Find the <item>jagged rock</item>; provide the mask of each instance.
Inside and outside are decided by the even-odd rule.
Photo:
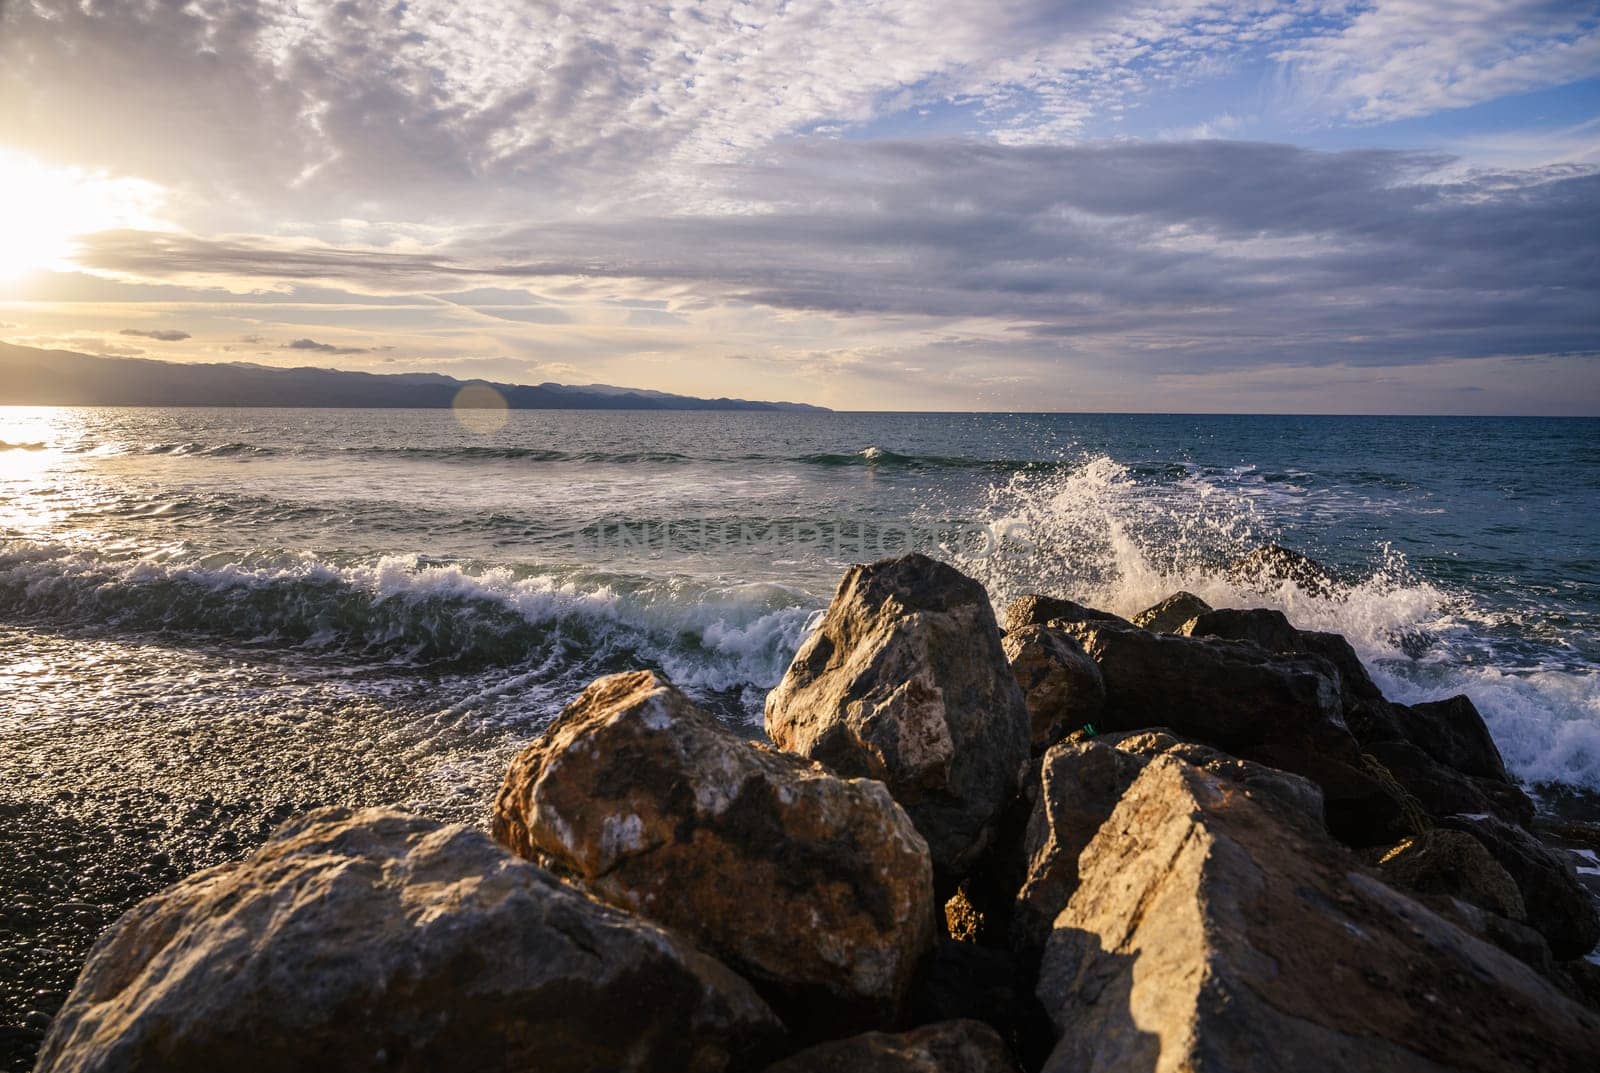
[[[1163,726],[1175,733],[1259,763],[1306,776],[1323,788],[1328,827],[1341,839],[1355,845],[1391,844],[1413,831],[1392,791],[1364,768],[1359,747],[1345,725],[1337,670],[1323,658],[1307,654],[1269,652],[1252,643],[1157,634],[1126,625],[1099,621],[1062,625],[1100,666],[1107,693],[1100,726],[1105,732]]]
[[[766,730],[778,747],[821,761],[842,775],[883,780],[928,842],[940,890],[948,893],[993,840],[995,819],[1015,794],[1019,770],[1027,757],[1030,721],[1019,686],[1007,662],[987,594],[980,584],[943,563],[916,554],[850,569],[817,629],[802,644],[781,682],[766,699]]]
[[[1350,755],[1356,746],[1343,723],[1336,671],[1317,657],[1271,653],[1249,644],[1197,640],[1106,622],[1086,622],[1062,626],[1100,666],[1106,689],[1102,730],[1128,730],[1159,726],[1236,754],[1271,740],[1317,743]]]
[[[1269,609],[1224,610],[1199,615],[1178,630],[1182,635],[1251,642],[1269,651],[1321,656],[1337,670],[1345,723],[1365,751],[1376,757],[1432,817],[1461,812],[1490,812],[1517,823],[1531,823],[1534,808],[1524,793],[1511,782],[1483,720],[1466,696],[1409,707],[1385,700],[1351,647],[1340,635],[1296,630],[1281,612]]]
[[[1507,783],[1496,780],[1470,777],[1439,763],[1417,746],[1401,742],[1375,742],[1368,747],[1368,754],[1380,761],[1404,789],[1418,801],[1427,814],[1435,819],[1459,813],[1489,813],[1510,822],[1525,825],[1533,820],[1533,805],[1521,790]]]
[[[1034,753],[1041,753],[1070,732],[1093,723],[1098,719],[1104,703],[1105,687],[1097,664],[1086,655],[1076,640],[1051,627],[1033,625],[1009,631],[1003,639],[1003,648],[1023,695],[1031,723],[1030,746]]]
[[[813,1046],[769,1067],[764,1073],[941,1073],[1014,1073],[1016,1068],[999,1037],[986,1025],[974,1020],[957,1020],[931,1024],[899,1035],[874,1032]]]
[[[1271,652],[1305,652],[1299,630],[1292,626],[1282,612],[1271,609],[1229,609],[1204,611],[1181,623],[1172,631],[1186,636],[1203,637],[1252,642]]]
[[[1442,700],[1397,707],[1403,713],[1407,738],[1437,761],[1467,775],[1507,783],[1512,782],[1502,757],[1481,715],[1467,696],[1457,695]]]
[[[1083,605],[1071,600],[1038,594],[1029,594],[1014,599],[1006,608],[1004,618],[1004,628],[1008,632],[1032,625],[1044,625],[1054,622],[1083,622],[1094,621],[1127,622],[1119,616]]]
[[[1338,595],[1342,588],[1338,580],[1326,567],[1302,553],[1274,544],[1268,544],[1235,559],[1228,564],[1227,575],[1233,583],[1264,591],[1274,590],[1286,582],[1292,583],[1309,595],[1326,598]]]
[[[752,981],[796,1033],[812,1039],[892,1022],[899,1016],[919,961],[931,946],[935,922],[931,867],[925,842],[880,781],[839,778],[807,760],[754,745],[724,727],[651,671],[600,678],[564,710],[543,736],[520,753],[511,764],[495,804],[494,835],[511,850],[576,876],[593,894],[682,932]]]
[[[1132,624],[1153,632],[1164,633],[1176,632],[1178,628],[1193,619],[1212,610],[1211,606],[1199,597],[1186,591],[1180,591],[1134,616]]]
[[[511,856],[479,832],[387,810],[323,809],[288,822],[251,858],[198,873],[127,912],[98,943],[44,1044],[40,1073],[217,1073],[300,1073],[307,1070],[492,1071],[737,1070],[768,1061],[783,1037],[779,1023],[746,982],[668,931],[600,904],[534,865]]]
[[[1078,886],[1078,857],[1116,807],[1124,792],[1155,757],[1171,754],[1238,785],[1248,795],[1268,803],[1287,822],[1304,824],[1322,830],[1322,795],[1315,785],[1303,778],[1236,758],[1196,743],[1183,741],[1163,731],[1147,731],[1059,744],[1048,752],[1041,763],[1040,782],[1022,851],[1028,870],[1014,901],[1010,943],[1029,960],[1038,958],[1054,921]]]
[[[1326,1069],[1440,1073],[1443,1069],[1588,1071],[1600,1053],[1600,1017],[1568,1000],[1530,968],[1370,876],[1341,848],[1304,827],[1284,823],[1226,780],[1167,755],[1147,765],[1080,858],[1080,886],[1056,921],[1042,964],[1037,993],[1062,1036],[1044,1068],[1050,1073],[1177,1069],[1208,1073]]]
[[[1475,836],[1516,883],[1526,910],[1528,923],[1546,938],[1555,957],[1562,961],[1587,955],[1600,941],[1600,920],[1589,897],[1559,855],[1519,827],[1488,815],[1451,816],[1440,821],[1441,826]]]
[[[1436,828],[1404,840],[1385,853],[1376,863],[1379,874],[1393,885],[1415,893],[1441,895],[1459,899],[1515,921],[1526,921],[1526,911],[1515,881],[1476,838],[1464,832]]]

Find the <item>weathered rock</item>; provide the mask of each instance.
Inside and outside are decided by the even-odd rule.
[[[1201,614],[1172,631],[1183,635],[1252,642],[1268,650],[1320,656],[1334,666],[1338,674],[1346,724],[1363,747],[1375,741],[1407,741],[1400,719],[1374,682],[1349,642],[1339,634],[1302,630],[1293,627],[1281,612],[1270,609],[1227,609]]]
[[[1533,820],[1533,805],[1521,790],[1505,782],[1468,776],[1437,762],[1418,746],[1401,742],[1375,742],[1368,747],[1368,754],[1380,761],[1406,791],[1418,801],[1429,816],[1435,819],[1459,813],[1488,813],[1516,824],[1527,824]]]
[[[1034,625],[1021,627],[1007,633],[1003,640],[1003,648],[1023,695],[1031,723],[1030,745],[1033,753],[1041,753],[1070,732],[1095,723],[1104,705],[1105,687],[1097,664],[1086,655],[1076,640],[1054,628]]]
[[[1149,763],[1080,858],[1080,886],[1054,924],[1037,990],[1062,1035],[1045,1068],[1050,1073],[1141,1070],[1243,1073],[1306,1069],[1418,1071],[1588,1070],[1600,1053],[1600,1018],[1563,997],[1532,969],[1366,874],[1344,850],[1303,827],[1286,824],[1224,779],[1165,755]]]
[[[874,1032],[813,1046],[769,1067],[766,1073],[946,1073],[1012,1073],[1016,1069],[999,1037],[988,1026],[974,1020],[952,1020],[929,1025],[899,1035]]]
[[[1525,907],[1529,925],[1544,935],[1558,961],[1580,957],[1590,952],[1600,940],[1600,924],[1593,903],[1560,856],[1519,827],[1487,815],[1451,816],[1440,821],[1440,826],[1474,835],[1516,883]]]
[[[596,895],[682,932],[752,981],[797,1034],[812,1038],[891,1023],[899,1016],[917,966],[931,945],[935,920],[931,867],[925,842],[880,781],[841,779],[807,760],[754,745],[728,730],[654,673],[643,671],[600,678],[562,712],[546,733],[513,759],[495,804],[494,836],[513,851],[576,876]]]
[[[1090,741],[1064,742],[1051,749],[1041,763],[1040,782],[1023,847],[1028,872],[1016,896],[1010,925],[1012,945],[1029,961],[1038,958],[1055,920],[1078,886],[1078,858],[1116,807],[1125,791],[1156,756],[1173,755],[1230,781],[1290,822],[1322,830],[1322,795],[1315,785],[1303,778],[1246,761],[1158,730],[1112,735]]]
[[[251,858],[198,873],[127,912],[98,943],[45,1042],[38,1068],[43,1073],[190,1073],[329,1070],[636,1071],[748,1069],[768,1059],[783,1036],[778,1021],[745,981],[669,932],[593,901],[536,866],[509,855],[479,832],[386,810],[324,809],[288,822]]]
[[[1198,616],[1211,611],[1211,606],[1199,597],[1186,591],[1180,591],[1134,616],[1132,624],[1153,632],[1164,633],[1175,632],[1181,626]]]
[[[1015,793],[1019,770],[1028,755],[1030,722],[1020,689],[1008,665],[987,594],[981,585],[945,564],[916,554],[850,569],[817,629],[804,641],[783,679],[766,700],[766,730],[779,747],[823,762],[841,775],[882,780],[928,842],[940,890],[949,892],[992,840],[994,821]]]
[[[1227,575],[1234,583],[1263,591],[1272,591],[1287,582],[1293,584],[1309,595],[1327,598],[1338,595],[1342,588],[1338,580],[1326,567],[1302,553],[1274,544],[1268,544],[1235,559],[1228,566]]]
[[[1342,721],[1337,674],[1331,666],[1317,657],[1271,653],[1251,644],[1199,640],[1188,637],[1154,633],[1117,623],[1087,622],[1062,626],[1099,665],[1107,689],[1101,728],[1108,731],[1167,726],[1176,733],[1237,754],[1271,740],[1314,742],[1353,756],[1356,745]]]
[[[1377,862],[1377,871],[1388,883],[1414,893],[1440,895],[1456,898],[1512,920],[1526,921],[1526,911],[1519,891],[1513,879],[1476,838],[1464,832],[1436,828],[1404,840],[1385,853]]]
[[[1412,831],[1393,792],[1364,768],[1358,745],[1344,723],[1338,671],[1320,656],[1269,652],[1252,643],[1156,634],[1130,626],[1098,621],[1063,625],[1100,666],[1108,693],[1099,726],[1106,731],[1165,726],[1177,734],[1266,765],[1309,777],[1324,790],[1327,825],[1341,839],[1356,845],[1391,844]]]
[[[1029,594],[1014,599],[1006,608],[1004,618],[1004,628],[1008,632],[1032,625],[1044,625],[1054,622],[1078,622],[1095,621],[1126,622],[1120,616],[1083,605],[1071,600],[1038,594]]]
[[[1251,642],[1270,652],[1305,652],[1299,630],[1292,626],[1282,612],[1271,609],[1229,609],[1204,611],[1181,623],[1171,631],[1185,636],[1204,637]]]
[[[1512,782],[1502,757],[1481,715],[1467,696],[1457,695],[1442,700],[1405,706],[1396,706],[1403,715],[1407,738],[1437,761],[1467,775],[1507,783]]]

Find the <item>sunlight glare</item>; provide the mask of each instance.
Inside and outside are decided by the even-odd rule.
[[[76,168],[55,168],[31,157],[0,146],[0,281],[17,279],[36,270],[71,269],[70,257],[76,237],[108,229],[158,227],[156,213],[164,200],[164,189],[150,182]]]

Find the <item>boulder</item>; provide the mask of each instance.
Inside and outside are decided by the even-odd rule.
[[[1164,633],[1176,632],[1178,628],[1198,616],[1211,611],[1211,606],[1199,597],[1186,591],[1180,591],[1134,616],[1132,624],[1153,632]]]
[[[1030,721],[1020,688],[1006,660],[988,596],[981,585],[946,564],[915,554],[850,569],[819,625],[802,644],[785,675],[766,700],[766,730],[777,747],[823,762],[842,776],[883,780],[928,842],[940,891],[949,893],[993,839],[995,819],[1015,794],[1019,771],[1029,752]]]
[[[1080,886],[1054,924],[1041,967],[1037,993],[1062,1035],[1044,1068],[1051,1073],[1144,1070],[1244,1073],[1305,1069],[1416,1071],[1589,1070],[1600,1053],[1600,1017],[1568,1000],[1532,969],[1366,874],[1347,851],[1303,826],[1289,825],[1224,779],[1169,755],[1151,760],[1079,859]]]
[[[1181,623],[1171,631],[1193,637],[1209,637],[1230,640],[1251,642],[1270,652],[1303,652],[1308,651],[1302,643],[1300,631],[1293,627],[1282,612],[1271,609],[1230,609],[1206,610]]]
[[[1104,704],[1105,688],[1098,666],[1073,638],[1052,627],[1033,625],[1009,631],[1003,639],[1003,648],[1023,695],[1031,723],[1030,747],[1038,755],[1072,731],[1093,724],[1099,717]]]
[[[1526,910],[1528,924],[1545,937],[1555,958],[1562,961],[1587,955],[1600,941],[1600,924],[1593,902],[1560,856],[1522,828],[1487,815],[1447,816],[1439,825],[1451,830],[1462,831],[1476,837],[1516,883]]]
[[[1508,783],[1493,779],[1474,778],[1438,762],[1417,746],[1403,742],[1374,742],[1368,748],[1368,755],[1381,763],[1400,785],[1419,803],[1427,815],[1435,819],[1459,813],[1475,814],[1486,813],[1520,825],[1530,824],[1534,814],[1533,804],[1520,789]]]
[[[1119,616],[1083,605],[1071,600],[1038,594],[1029,594],[1017,598],[1010,602],[1005,610],[1004,625],[1006,631],[1013,631],[1031,625],[1044,625],[1054,622],[1081,622],[1094,621],[1127,622]]]
[[[1271,609],[1227,609],[1201,614],[1172,631],[1183,635],[1252,642],[1270,651],[1316,655],[1328,661],[1337,670],[1346,724],[1363,747],[1375,741],[1407,741],[1394,707],[1385,699],[1351,645],[1340,634],[1301,630],[1292,626],[1282,612]]]
[[[1438,762],[1470,776],[1508,783],[1512,782],[1500,753],[1482,717],[1470,699],[1463,694],[1441,700],[1396,707],[1401,713],[1407,738]]]
[[[936,911],[927,845],[880,781],[838,778],[815,763],[754,744],[727,729],[651,671],[601,677],[564,710],[543,736],[513,759],[495,803],[493,834],[512,851],[576,877],[597,896],[684,934],[752,981],[797,1034],[811,1039],[893,1022],[898,1018],[919,961],[931,947]]]
[[[770,1059],[783,1038],[779,1022],[747,983],[667,930],[604,906],[465,826],[448,826],[390,810],[323,809],[288,822],[252,857],[196,874],[128,911],[98,942],[45,1042],[37,1067],[43,1073],[189,1073],[328,1070],[635,1071],[751,1069]]]
[[[873,1032],[814,1046],[767,1068],[766,1073],[941,1073],[1013,1073],[1016,1069],[998,1035],[986,1025],[974,1020],[952,1020],[924,1026],[901,1034]]]
[[[1098,621],[1062,625],[1100,666],[1107,693],[1099,728],[1106,732],[1164,726],[1174,733],[1260,763],[1309,777],[1323,789],[1329,829],[1353,845],[1391,844],[1413,831],[1393,790],[1364,767],[1359,746],[1345,724],[1338,672],[1328,661],[1310,654],[1269,652],[1252,643],[1153,633],[1127,625]]]
[[[1464,832],[1441,828],[1435,828],[1404,840],[1382,855],[1376,865],[1379,874],[1392,885],[1414,893],[1440,895],[1458,899],[1512,920],[1526,921],[1526,912],[1521,895],[1513,879],[1476,838]]]
[[[1016,897],[1011,920],[1011,943],[1028,961],[1037,961],[1054,921],[1078,886],[1078,858],[1116,807],[1124,792],[1155,757],[1171,754],[1226,779],[1279,814],[1286,821],[1322,830],[1322,795],[1315,785],[1303,778],[1246,761],[1158,730],[1061,743],[1049,751],[1041,763],[1040,784],[1022,848],[1028,871]]]
[[[1285,740],[1318,744],[1354,756],[1356,744],[1343,723],[1336,670],[1318,657],[1271,653],[1252,644],[1197,640],[1189,637],[1154,633],[1121,624],[1098,621],[1062,626],[1100,666],[1106,690],[1101,730],[1108,731],[1167,726],[1176,733],[1237,754],[1270,741]]]
[[[1264,592],[1277,589],[1287,582],[1311,596],[1330,598],[1338,596],[1344,587],[1326,567],[1300,552],[1275,544],[1267,544],[1233,560],[1227,566],[1227,577],[1236,584]]]
[[[1250,642],[1270,652],[1320,657],[1337,671],[1344,723],[1366,752],[1373,756],[1429,816],[1437,817],[1458,812],[1489,812],[1517,823],[1531,823],[1534,808],[1524,793],[1511,782],[1480,716],[1465,696],[1411,708],[1386,701],[1348,642],[1341,635],[1297,630],[1281,612],[1269,609],[1227,609],[1199,615],[1176,631],[1185,636]]]

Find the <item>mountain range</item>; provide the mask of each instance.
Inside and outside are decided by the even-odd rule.
[[[68,351],[37,349],[0,342],[0,405],[258,406],[321,407],[439,408],[452,406],[463,388],[473,384],[491,386],[512,409],[695,410],[825,412],[825,408],[797,403],[696,397],[606,385],[568,386],[550,382],[524,385],[460,379],[440,374],[379,374],[310,367],[282,368],[249,363],[182,363],[148,359],[103,357]]]

